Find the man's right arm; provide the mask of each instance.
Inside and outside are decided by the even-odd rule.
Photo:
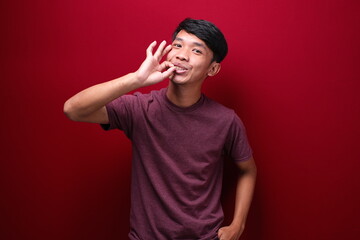
[[[153,50],[157,42],[153,42],[146,50],[146,58],[137,71],[116,79],[90,87],[78,93],[66,101],[64,105],[64,112],[68,118],[74,121],[97,123],[105,124],[109,123],[107,111],[105,105],[125,94],[138,88],[151,85],[162,81],[170,76],[176,68],[171,63],[167,62],[160,63],[161,58],[170,51],[171,47],[170,45],[165,48],[166,43],[164,40],[159,46],[153,55]]]
[[[131,73],[124,76],[113,80],[90,87],[78,93],[66,101],[64,105],[64,112],[68,118],[74,121],[97,123],[105,124],[109,123],[109,121],[105,105],[115,99],[137,88],[135,78],[135,73]]]

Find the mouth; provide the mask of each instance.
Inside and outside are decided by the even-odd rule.
[[[187,69],[182,67],[176,66],[175,71],[177,74],[185,73],[187,70]]]
[[[183,65],[178,63],[174,63],[175,69],[175,73],[178,74],[182,74],[188,71],[188,68],[187,67]]]

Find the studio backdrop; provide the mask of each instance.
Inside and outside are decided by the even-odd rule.
[[[206,95],[235,110],[245,124],[258,169],[258,181],[245,232],[242,239],[253,240],[357,240],[360,234],[359,226],[360,108],[359,92],[360,86],[360,6],[357,0],[197,0],[170,1],[78,0],[21,0],[17,1],[3,0],[0,4],[0,23],[1,27],[0,50],[1,141],[0,162],[0,238],[4,240],[71,240],[126,239],[129,230],[131,143],[120,131],[105,132],[98,125],[72,122],[63,115],[63,104],[70,97],[86,87],[113,79],[136,70],[145,58],[145,49],[152,41],[171,40],[171,34],[179,22],[187,17],[211,20],[222,30],[229,44],[229,52],[218,75],[206,80],[203,91]],[[232,219],[235,175],[233,165],[227,162],[222,199],[227,223]],[[166,86],[166,82],[139,90],[146,92]]]

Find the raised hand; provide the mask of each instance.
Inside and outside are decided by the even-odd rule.
[[[167,42],[163,40],[153,55],[154,48],[158,42],[154,41],[149,46],[146,51],[146,58],[139,68],[135,73],[137,79],[140,86],[148,86],[162,81],[167,78],[172,74],[175,69],[174,65],[169,62],[165,61],[160,64],[161,59],[171,50],[171,45],[165,46]]]
[[[159,46],[153,55],[153,50],[156,45],[156,42],[151,43],[146,52],[146,58],[140,67],[136,72],[128,74],[110,81],[95,85],[83,90],[67,100],[64,106],[64,113],[72,120],[77,121],[107,124],[109,121],[107,111],[105,105],[117,98],[138,88],[157,83],[169,77],[176,68],[169,62],[164,62],[160,64],[161,59],[170,51],[171,46],[165,47],[166,43],[164,40]]]

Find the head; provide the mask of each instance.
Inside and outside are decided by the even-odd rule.
[[[227,45],[223,35],[213,24],[207,21],[203,20],[186,19],[179,24],[173,35],[172,49],[167,55],[167,60],[177,67],[170,79],[172,84],[194,86],[201,87],[202,82],[208,77],[215,76],[220,71],[221,67],[220,63],[224,58],[227,52]]]
[[[220,30],[212,23],[208,21],[204,20],[199,20],[187,18],[181,22],[176,29],[173,34],[172,40],[174,40],[179,32],[182,30],[186,31],[186,32],[194,35],[198,38],[202,40],[213,53],[213,57],[212,61],[219,63],[224,59],[227,54],[228,50],[227,43],[224,36]]]

